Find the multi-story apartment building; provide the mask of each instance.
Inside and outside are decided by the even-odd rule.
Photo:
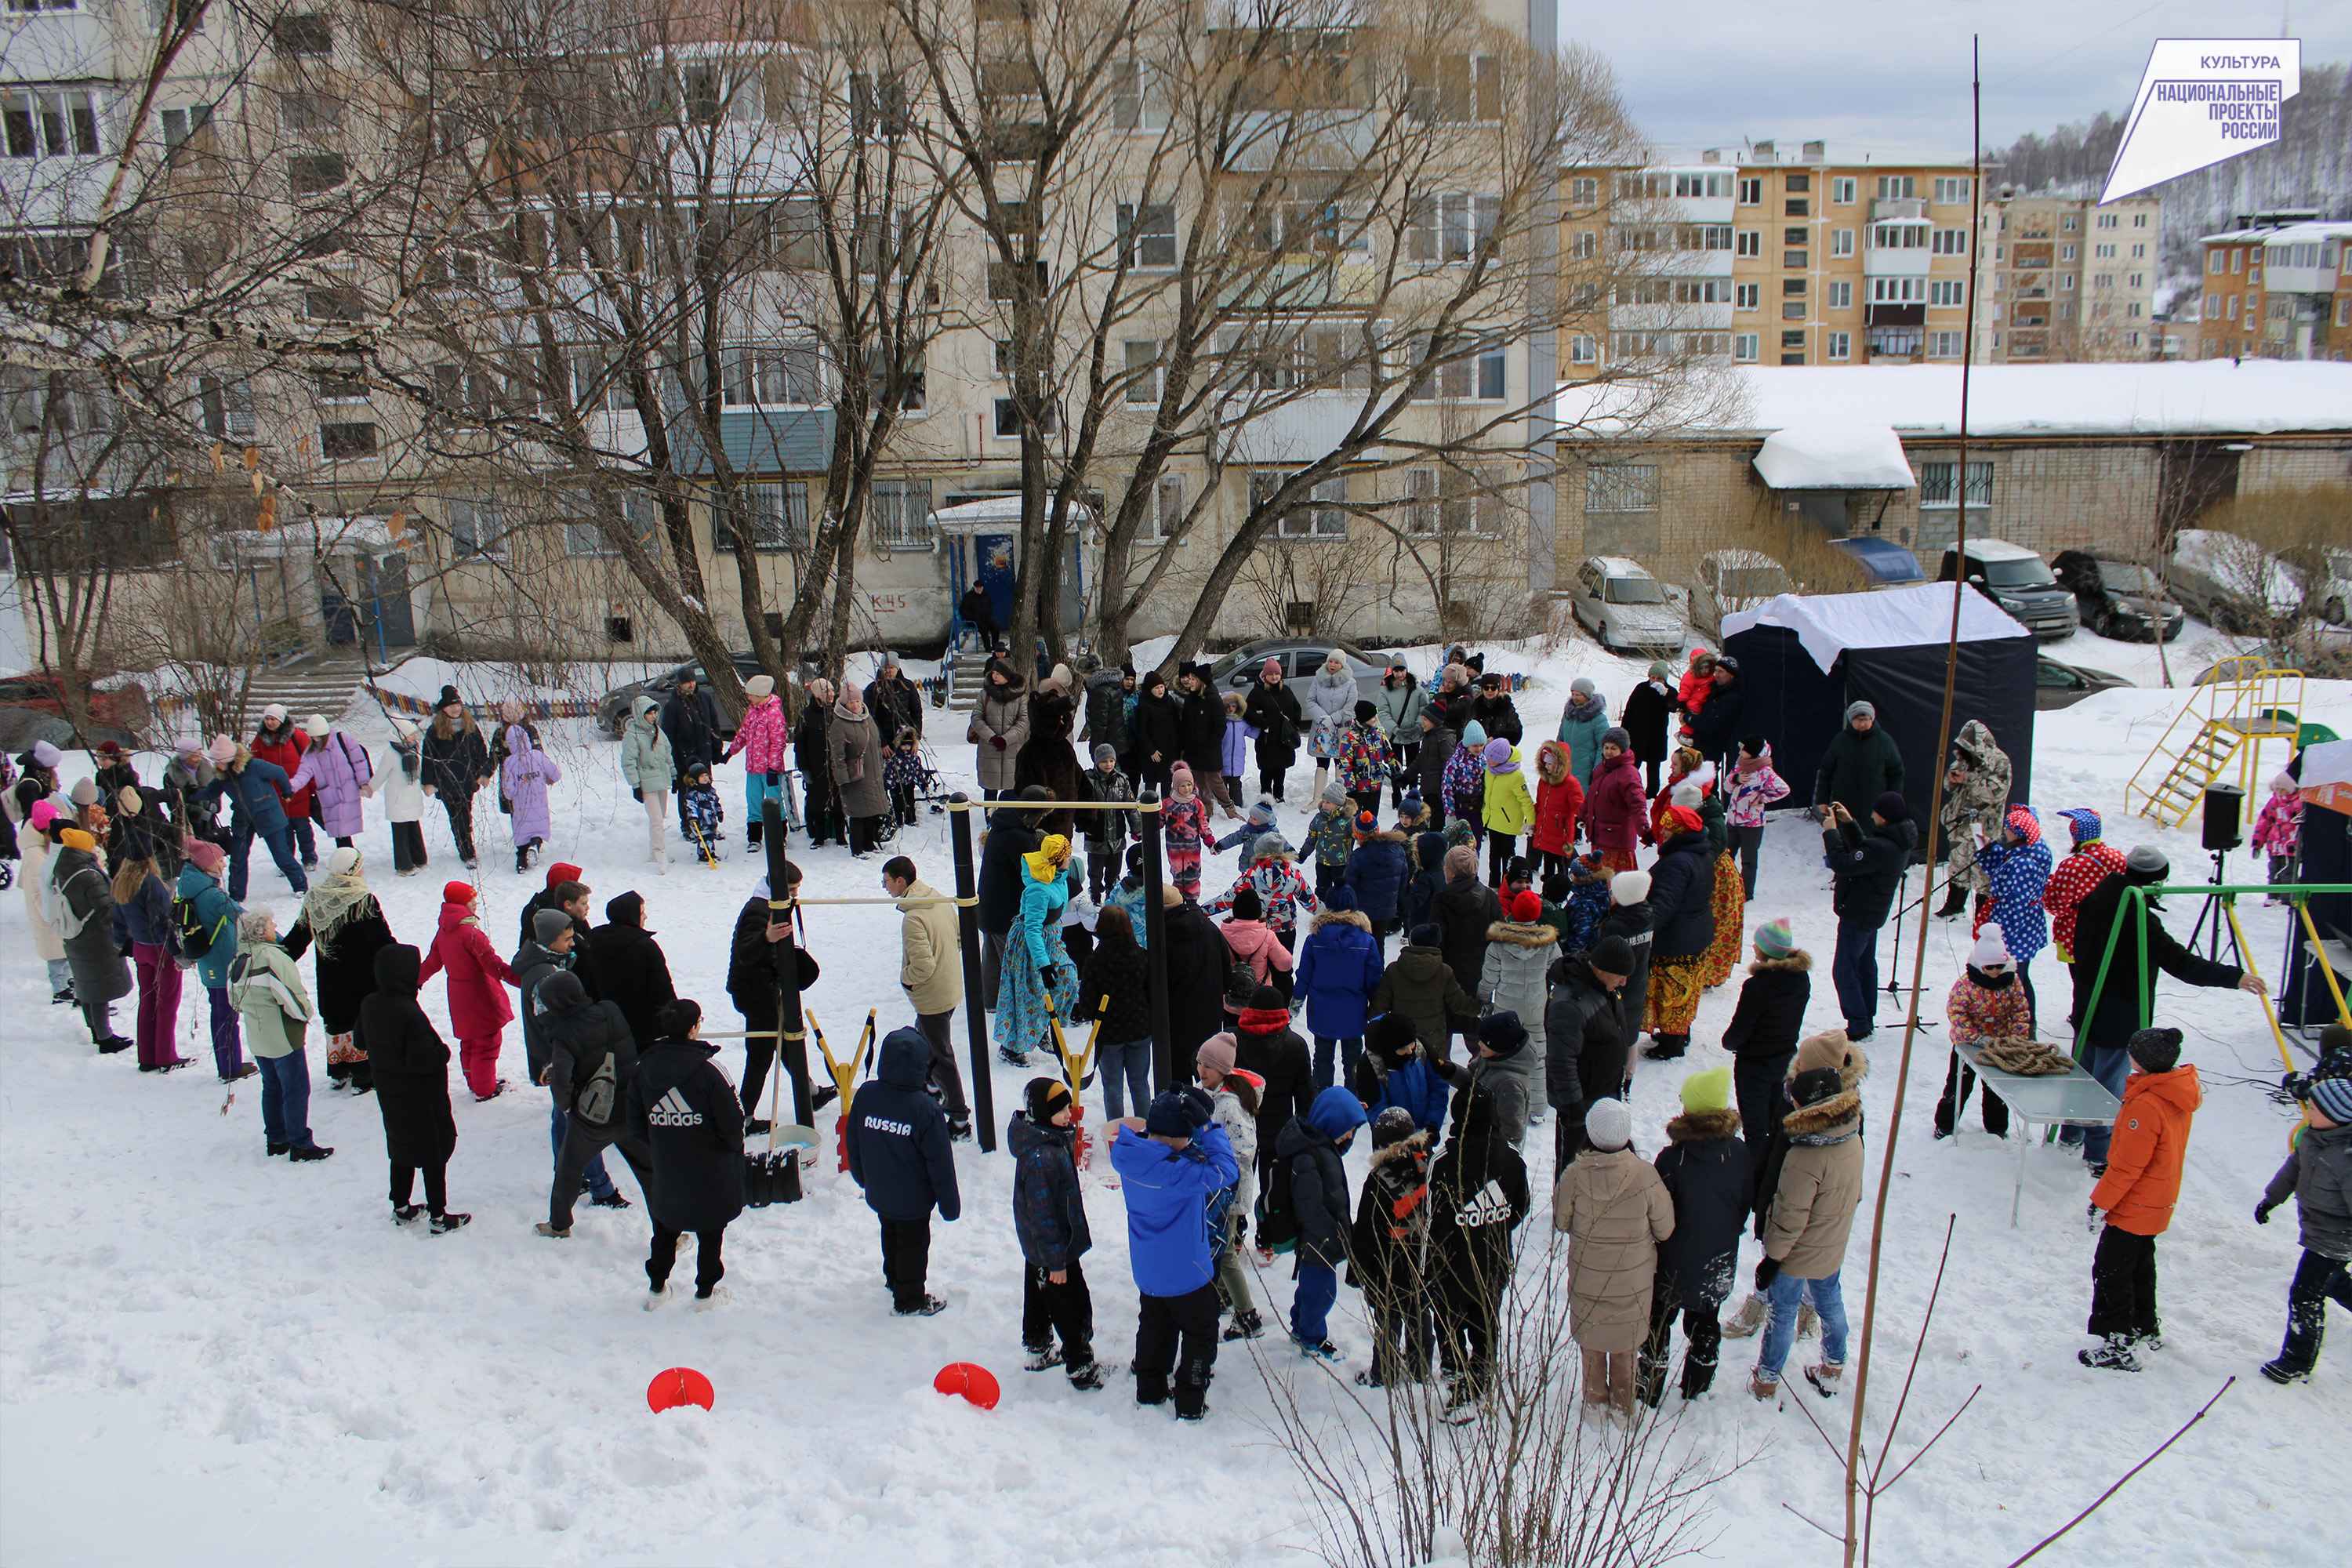
[[[2345,360],[2352,355],[2352,222],[2320,221],[2312,211],[2242,214],[2230,230],[2202,237],[2202,271],[2196,356]]]
[[[1976,275],[1979,294],[1977,321],[1979,362],[1992,363],[2108,362],[2152,358],[2154,300],[2161,217],[2161,198],[2137,195],[2103,206],[2088,199],[2021,195],[2002,186],[1987,192]]]

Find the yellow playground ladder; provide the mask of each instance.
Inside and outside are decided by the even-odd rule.
[[[2126,808],[2167,826],[2177,826],[2196,811],[2208,785],[2233,781],[2253,805],[2260,800],[2255,788],[2263,742],[2284,740],[2291,754],[2299,729],[2298,714],[2305,699],[2302,671],[2263,668],[2263,660],[2250,657],[2221,660],[2211,682],[2198,688],[2139,768],[2125,793]]]

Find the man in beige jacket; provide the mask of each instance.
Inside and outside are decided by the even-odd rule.
[[[903,912],[901,982],[930,1050],[929,1076],[948,1117],[951,1141],[965,1141],[972,1136],[971,1116],[952,1050],[951,1021],[963,992],[957,912],[953,900],[919,880],[917,866],[906,856],[893,857],[883,868],[883,885]]]
[[[1840,1386],[1849,1327],[1842,1299],[1840,1277],[1847,1242],[1865,1183],[1859,1089],[1861,1073],[1822,1066],[1798,1073],[1790,1087],[1795,1108],[1781,1119],[1789,1141],[1763,1236],[1765,1257],[1757,1268],[1755,1286],[1767,1296],[1770,1312],[1749,1390],[1758,1400],[1771,1401],[1778,1394],[1783,1364],[1794,1339],[1799,1305],[1808,1298],[1821,1316],[1823,1361],[1804,1370],[1807,1380],[1824,1397],[1834,1397]],[[1850,1053],[1851,1065],[1861,1068],[1859,1051]]]

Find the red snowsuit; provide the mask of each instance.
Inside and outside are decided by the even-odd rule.
[[[478,1099],[497,1092],[497,1066],[504,1025],[515,1016],[504,987],[516,984],[516,976],[482,931],[470,904],[445,902],[439,913],[439,929],[419,973],[419,986],[445,969],[447,973],[447,1004],[453,1031],[459,1037],[462,1066],[468,1085]]]

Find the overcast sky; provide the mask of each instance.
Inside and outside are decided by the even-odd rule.
[[[1966,160],[1969,144],[1969,45],[1972,32],[1982,35],[1983,135],[1991,147],[2106,110],[2126,111],[2157,37],[2277,37],[2284,19],[2307,64],[2352,59],[2352,4],[2345,0],[2222,4],[2167,0],[1976,0],[1966,5],[1911,0],[1722,0],[1698,7],[1561,2],[1561,38],[1591,43],[1612,61],[1637,123],[1666,156],[1770,138],[1788,154],[1805,140],[1826,139],[1833,162],[1871,154]]]

